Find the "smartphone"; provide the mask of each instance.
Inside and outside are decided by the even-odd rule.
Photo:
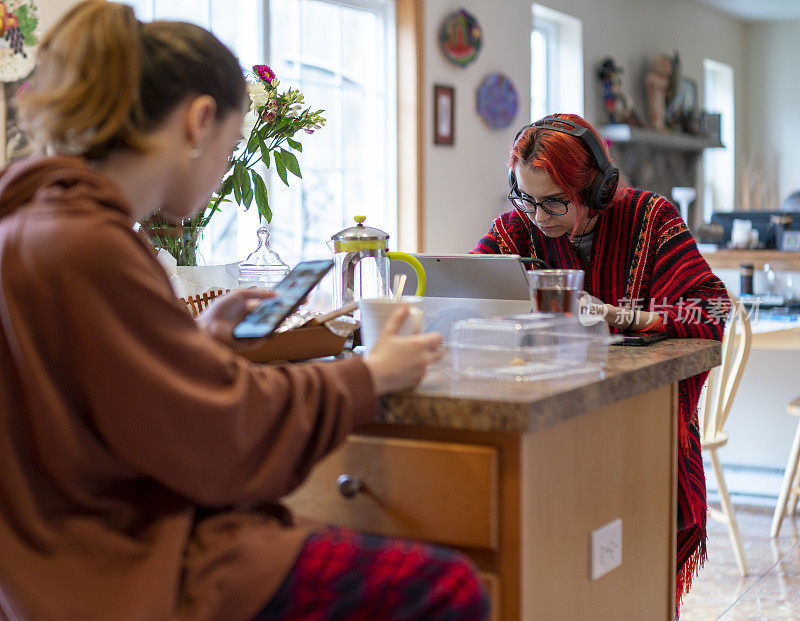
[[[622,340],[613,344],[615,345],[632,346],[644,346],[663,340],[667,338],[667,332],[651,332],[649,333],[638,333],[622,334]]]
[[[296,265],[282,281],[277,284],[274,290],[276,296],[265,300],[245,316],[243,320],[234,327],[233,334],[235,338],[259,338],[268,336],[274,332],[286,318],[296,310],[307,295],[320,281],[331,268],[333,264],[333,260],[316,260],[302,262]]]

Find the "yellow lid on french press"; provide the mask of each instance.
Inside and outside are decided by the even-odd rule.
[[[342,230],[332,236],[333,246],[334,252],[358,252],[362,250],[383,250],[387,249],[387,242],[389,235],[385,232],[376,228],[363,226],[367,216],[360,215],[353,217],[357,225]]]

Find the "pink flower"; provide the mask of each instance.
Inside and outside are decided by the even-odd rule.
[[[271,85],[272,81],[275,79],[275,75],[269,66],[265,65],[253,65],[253,70],[259,77],[262,80],[266,83]]]
[[[26,90],[32,86],[32,82],[30,81],[24,81],[17,90],[16,97],[19,97],[23,95]]]

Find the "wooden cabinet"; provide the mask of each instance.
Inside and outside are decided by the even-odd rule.
[[[498,481],[497,450],[492,447],[459,443],[387,438],[357,435],[350,438],[342,449],[329,456],[324,465],[316,469],[304,486],[292,498],[293,507],[306,514],[325,516],[325,520],[360,530],[407,538],[418,538],[458,547],[496,549],[498,544]]]
[[[493,599],[493,619],[514,620],[548,619],[671,620],[674,610],[675,558],[675,517],[676,401],[674,385],[668,385],[529,433],[484,432],[382,424],[365,427],[319,464],[306,483],[287,502],[296,513],[367,532],[425,540],[459,548],[474,560]],[[623,565],[595,581],[590,580],[590,532],[617,518],[623,519]],[[345,474],[343,491],[350,492],[356,477],[362,487],[349,499],[340,492],[338,479]]]

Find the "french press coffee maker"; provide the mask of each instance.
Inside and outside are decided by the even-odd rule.
[[[390,260],[399,260],[410,264],[417,275],[417,286],[415,295],[420,296],[424,294],[426,279],[424,269],[416,258],[406,253],[387,251],[388,234],[380,229],[364,226],[365,216],[354,216],[356,226],[347,228],[333,235],[329,244],[334,254],[334,309],[361,299],[385,297],[389,296]]]

